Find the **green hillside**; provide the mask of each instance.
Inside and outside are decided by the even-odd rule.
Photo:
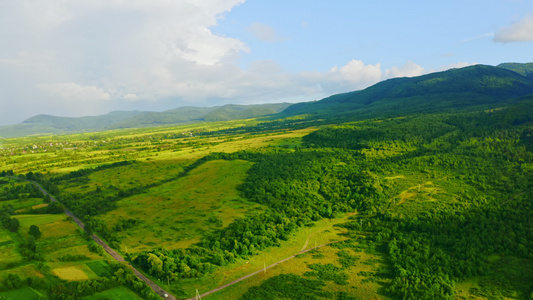
[[[99,116],[77,117],[61,117],[46,115],[40,115],[30,118],[19,124],[0,127],[0,137],[8,138],[32,135],[42,135],[63,134],[81,132],[90,132],[126,128],[135,128],[177,124],[186,124],[203,122],[224,121],[254,118],[279,113],[291,104],[286,103],[279,103],[275,104],[241,105],[230,105],[210,107],[182,107],[161,112],[121,111],[112,112],[108,114]]]
[[[143,127],[159,125],[182,124],[203,122],[224,121],[253,118],[278,113],[290,105],[287,103],[281,103],[277,104],[241,105],[228,105],[212,107],[182,107],[162,112],[148,112],[140,114],[118,123],[108,126],[109,129]]]
[[[396,116],[415,113],[427,113],[463,110],[475,107],[496,105],[508,99],[526,95],[533,93],[533,80],[511,71],[495,67],[479,65],[458,69],[454,69],[411,78],[396,78],[384,81],[363,90],[333,96],[319,101],[295,104],[284,111],[283,115],[297,115],[310,114],[314,116],[331,116],[363,119],[361,118]]]
[[[5,138],[41,134],[45,134],[49,135],[54,134],[61,134],[77,132],[97,131],[105,129],[106,127],[134,116],[143,113],[139,111],[116,111],[101,116],[73,117],[61,117],[46,115],[38,115],[30,118],[19,124],[0,127],[0,136]]]
[[[507,69],[515,72],[527,77],[532,78],[533,78],[533,63],[503,63],[498,65],[497,66],[497,67]]]

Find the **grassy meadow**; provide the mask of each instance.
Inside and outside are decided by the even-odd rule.
[[[212,229],[226,226],[234,220],[252,212],[261,212],[263,208],[255,203],[250,203],[238,195],[236,188],[242,181],[252,163],[245,161],[211,161],[190,172],[186,177],[180,178],[150,189],[141,194],[125,198],[117,202],[117,208],[98,218],[102,221],[112,227],[121,221],[128,219],[138,220],[138,224],[120,233],[122,239],[121,250],[133,253],[159,246],[169,249],[184,248],[198,242],[204,233]]]
[[[341,234],[346,231],[334,225],[347,221],[350,216],[345,216],[338,219],[331,220],[327,219],[316,222],[314,226],[301,228],[289,240],[282,242],[279,247],[268,249],[257,255],[252,256],[244,260],[240,260],[233,264],[228,265],[218,269],[204,278],[183,280],[179,282],[179,288],[184,291],[183,297],[191,297],[195,295],[195,290],[198,289],[200,293],[203,293],[261,269],[302,251],[314,248],[314,247],[347,239]],[[217,299],[224,299],[224,295],[232,295],[227,299],[236,299],[236,292],[244,293],[246,290],[242,288],[256,285],[268,278],[281,273],[275,270],[282,270],[290,272],[300,272],[306,268],[305,263],[295,264],[292,263],[296,258],[269,269],[267,270],[266,274],[259,274],[235,285],[207,297]],[[320,247],[318,251],[323,251]],[[304,254],[301,256],[306,256],[309,254]]]
[[[208,232],[225,227],[236,219],[262,212],[265,208],[240,196],[237,188],[243,181],[252,162],[241,160],[220,160],[210,161],[190,171],[186,176],[182,176],[183,170],[197,159],[214,152],[232,152],[269,147],[291,149],[301,146],[301,137],[317,129],[310,128],[291,131],[287,130],[252,134],[245,131],[227,134],[201,135],[210,132],[237,128],[254,121],[231,121],[200,125],[132,130],[119,130],[94,134],[79,134],[57,137],[31,137],[3,140],[12,154],[0,156],[0,167],[18,173],[32,171],[57,176],[84,169],[97,168],[114,162],[129,160],[134,164],[90,172],[87,176],[59,181],[57,185],[62,194],[89,196],[97,192],[106,195],[114,195],[116,191],[152,186],[135,195],[123,198],[116,202],[116,208],[95,218],[112,228],[123,220],[138,220],[134,227],[118,232],[121,242],[118,250],[126,254],[161,247],[169,249],[185,248],[195,244]],[[0,202],[15,209],[15,217],[20,223],[19,233],[14,234],[2,228],[0,232],[0,274],[17,274],[24,280],[31,277],[54,278],[68,282],[78,282],[110,276],[102,256],[91,251],[87,241],[74,223],[61,214],[31,214],[33,210],[46,209],[48,204],[39,198],[18,197]],[[38,266],[20,254],[20,247],[29,236],[28,231],[31,225],[37,225],[43,234],[36,242],[36,252],[41,254],[45,264]],[[121,287],[92,295],[86,299],[100,299],[108,297],[122,297],[130,299],[136,294],[125,288]],[[85,257],[78,261],[61,261],[71,253]],[[24,288],[14,293],[31,294],[31,289]],[[247,268],[232,275],[226,274],[233,277],[246,273]],[[17,180],[10,184],[21,185]]]

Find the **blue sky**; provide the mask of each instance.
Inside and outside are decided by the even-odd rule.
[[[145,110],[158,111],[189,105],[199,106],[306,101],[315,100],[337,93],[361,89],[386,79],[401,76],[414,76],[478,63],[494,65],[504,62],[531,62],[533,50],[533,0],[366,1],[333,0],[329,1],[185,0],[81,0],[73,1],[51,0],[0,0],[0,109],[0,125],[17,123],[37,114],[48,114],[62,116],[79,116],[103,114],[115,110]]]
[[[475,62],[492,65],[512,60],[522,62],[531,60],[533,43],[499,43],[494,41],[494,33],[527,17],[533,17],[533,1],[351,1],[347,0],[325,1],[290,1],[290,5],[285,1],[274,0],[265,5],[264,1],[250,1],[233,9],[213,30],[217,33],[239,38],[251,48],[250,52],[242,55],[241,66],[246,67],[250,62],[260,59],[273,59],[290,71],[326,71],[335,65],[342,65],[353,59],[361,60],[368,64],[380,64],[385,68],[402,65],[407,61],[412,61],[429,69],[436,69],[461,62]],[[271,29],[275,36],[272,40],[262,40],[249,30],[255,23]]]

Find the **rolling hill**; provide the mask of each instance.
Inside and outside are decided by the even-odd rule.
[[[8,138],[25,136],[30,135],[41,135],[62,134],[84,132],[90,132],[115,129],[128,128],[134,128],[176,124],[183,124],[216,121],[223,121],[252,118],[278,113],[290,105],[287,103],[280,103],[276,104],[242,105],[228,105],[212,107],[182,107],[161,112],[123,111],[117,111],[98,116],[76,117],[61,117],[46,115],[38,115],[30,118],[19,124],[0,127],[0,137]]]
[[[0,127],[0,137],[7,138],[38,134],[59,134],[127,128],[135,128],[155,126],[231,120],[270,116],[274,118],[282,118],[300,115],[309,115],[310,118],[359,119],[381,117],[388,117],[421,113],[427,113],[459,111],[466,111],[474,109],[495,107],[511,99],[533,94],[533,63],[505,63],[497,66],[478,65],[438,72],[416,77],[391,79],[380,82],[363,90],[334,95],[318,101],[298,103],[292,105],[287,103],[248,105],[228,105],[212,107],[182,107],[161,112],[122,111],[112,112],[106,115],[74,118],[39,115],[31,118],[20,124]]]
[[[318,117],[332,117],[361,118],[395,116],[417,113],[430,113],[457,110],[466,110],[476,107],[493,105],[514,98],[527,95],[533,93],[533,79],[503,68],[481,65],[476,65],[459,69],[454,69],[411,78],[394,78],[376,84],[364,90],[335,95],[319,101],[294,104],[284,111],[283,115],[290,116],[307,114]]]
[[[515,72],[527,77],[532,78],[533,78],[533,63],[503,63],[498,65],[497,66],[497,67],[507,69]]]

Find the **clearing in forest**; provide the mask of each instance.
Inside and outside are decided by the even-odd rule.
[[[200,278],[182,279],[179,283],[180,288],[188,293],[181,298],[192,297],[197,288],[201,294],[233,281],[284,259],[301,251],[304,246],[307,249],[333,242],[347,239],[342,234],[347,230],[334,225],[346,222],[351,214],[346,214],[345,216],[335,219],[323,219],[314,223],[313,227],[302,227],[292,234],[287,241],[281,241],[280,247],[274,247],[268,248],[256,255],[249,257],[248,260],[238,260],[234,263],[218,268],[212,274]],[[312,251],[279,264],[261,273],[246,279],[236,284],[214,293],[205,298],[210,299],[238,299],[250,286],[259,285],[263,281],[274,276],[284,273],[290,273],[301,274],[309,270],[306,264],[308,260],[302,260],[301,257],[308,257]],[[324,261],[330,259],[324,257]],[[328,248],[327,246],[319,249]]]
[[[136,252],[161,246],[171,249],[187,247],[199,241],[203,234],[208,231],[226,226],[236,219],[250,213],[263,211],[263,207],[255,203],[248,202],[238,195],[237,186],[242,183],[248,170],[252,166],[251,162],[240,160],[228,161],[224,160],[208,161],[192,171],[186,176],[150,189],[144,193],[126,198],[117,202],[118,208],[100,217],[110,228],[114,228],[117,223],[131,219],[135,220],[135,225],[118,232],[122,239],[122,250],[130,252]]]

